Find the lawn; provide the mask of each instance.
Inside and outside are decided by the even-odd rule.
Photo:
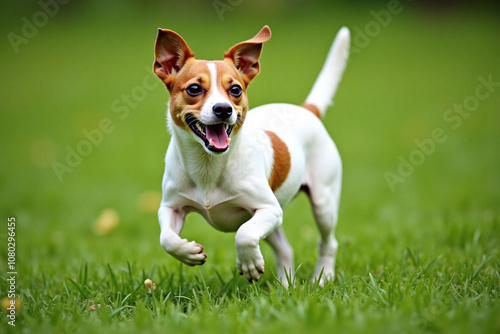
[[[119,4],[76,1],[44,11],[40,4],[0,4],[1,15],[0,143],[0,217],[1,221],[0,300],[9,303],[9,288],[14,285],[17,304],[14,328],[3,305],[0,333],[329,333],[500,333],[500,56],[498,6],[426,6],[406,1],[382,1],[350,5],[346,2],[311,4],[260,1],[166,2],[159,7],[151,1],[141,3],[131,0]],[[261,243],[267,270],[258,283],[250,285],[236,273],[234,235],[215,231],[197,215],[190,215],[182,235],[203,245],[208,256],[205,266],[191,268],[178,263],[161,249],[156,213],[168,139],[165,122],[166,90],[151,72],[156,28],[171,28],[184,37],[198,58],[220,59],[227,48],[254,35],[266,23],[274,34],[263,50],[261,74],[249,85],[250,106],[273,102],[303,103],[337,31],[343,24],[352,30],[352,55],[334,102],[323,121],[343,157],[344,173],[340,217],[336,234],[340,244],[335,281],[322,288],[307,280],[314,269],[318,236],[306,196],[300,195],[285,211],[284,228],[295,251],[296,284],[287,291],[276,281],[273,254],[267,244]],[[15,232],[15,261],[9,269],[8,236]],[[157,287],[148,292],[144,280],[151,279]],[[15,230],[7,227],[15,217]]]

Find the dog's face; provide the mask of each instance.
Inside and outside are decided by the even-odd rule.
[[[193,139],[197,141],[211,154],[225,153],[229,148],[231,136],[236,134],[243,123],[248,109],[247,88],[252,79],[258,74],[260,69],[259,60],[263,43],[270,39],[271,31],[266,25],[256,36],[249,40],[237,44],[224,54],[224,61],[213,61],[197,60],[183,39],[173,31],[159,29],[155,47],[155,54],[154,71],[165,84],[170,94],[169,109],[171,117],[175,126],[191,134]]]

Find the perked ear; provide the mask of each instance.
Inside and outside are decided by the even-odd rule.
[[[173,80],[175,76],[184,65],[187,59],[195,56],[190,50],[183,38],[176,33],[170,30],[158,29],[158,34],[155,46],[155,60],[153,68],[154,73],[168,86]]]
[[[237,44],[224,54],[224,57],[231,59],[242,75],[245,82],[248,85],[251,80],[259,73],[260,69],[259,59],[262,49],[262,44],[271,38],[271,29],[266,25],[259,32],[259,33],[249,40]]]

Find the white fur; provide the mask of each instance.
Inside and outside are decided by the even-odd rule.
[[[217,70],[215,64],[212,62],[208,62],[207,66],[211,74],[211,87],[209,95],[202,108],[200,115],[202,123],[208,124],[215,123],[219,121],[217,117],[213,114],[213,106],[217,103],[223,102],[231,105],[231,102],[219,92],[217,84]],[[236,120],[238,114],[234,113],[225,121],[233,125]]]
[[[207,151],[193,135],[169,122],[172,133],[172,139],[167,151],[165,162],[166,166],[162,184],[163,197],[159,211],[159,221],[161,229],[160,242],[166,251],[179,260],[189,265],[202,265],[207,257],[201,246],[195,242],[180,238],[185,216],[191,212],[198,212],[216,229],[226,232],[236,232],[235,239],[238,269],[249,281],[258,280],[264,269],[264,261],[259,246],[260,240],[266,240],[274,249],[278,266],[278,275],[285,286],[289,286],[286,275],[293,277],[293,250],[286,239],[282,227],[283,211],[303,185],[307,185],[320,235],[318,262],[313,278],[318,279],[322,273],[322,285],[326,279],[333,279],[337,242],[333,234],[338,216],[342,170],[340,157],[336,147],[320,120],[311,112],[301,107],[287,104],[268,104],[249,111],[245,121],[239,132],[233,135],[229,150],[224,154],[215,155]],[[319,92],[332,97],[340,79],[341,70],[334,71],[335,80],[326,79],[326,74],[331,68],[345,63],[345,53],[339,51],[337,38],[327,60],[327,64],[322,71],[308,100],[309,103],[323,103],[323,97]],[[285,181],[273,194],[268,181],[273,168],[274,154],[271,141],[265,130],[274,132],[286,145],[291,157],[291,168]],[[217,103],[226,99],[212,90],[210,103]],[[217,78],[214,64],[209,63],[212,85]],[[342,43],[346,43],[347,28],[343,28],[340,32]]]
[[[322,70],[316,80],[310,93],[306,99],[306,103],[317,105],[322,117],[331,104],[346,65],[349,53],[350,35],[348,28],[342,27],[338,33],[331,47]]]

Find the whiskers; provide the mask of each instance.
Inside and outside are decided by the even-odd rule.
[[[238,117],[235,123],[235,125],[237,125],[241,127],[243,124],[243,122],[239,114]]]

